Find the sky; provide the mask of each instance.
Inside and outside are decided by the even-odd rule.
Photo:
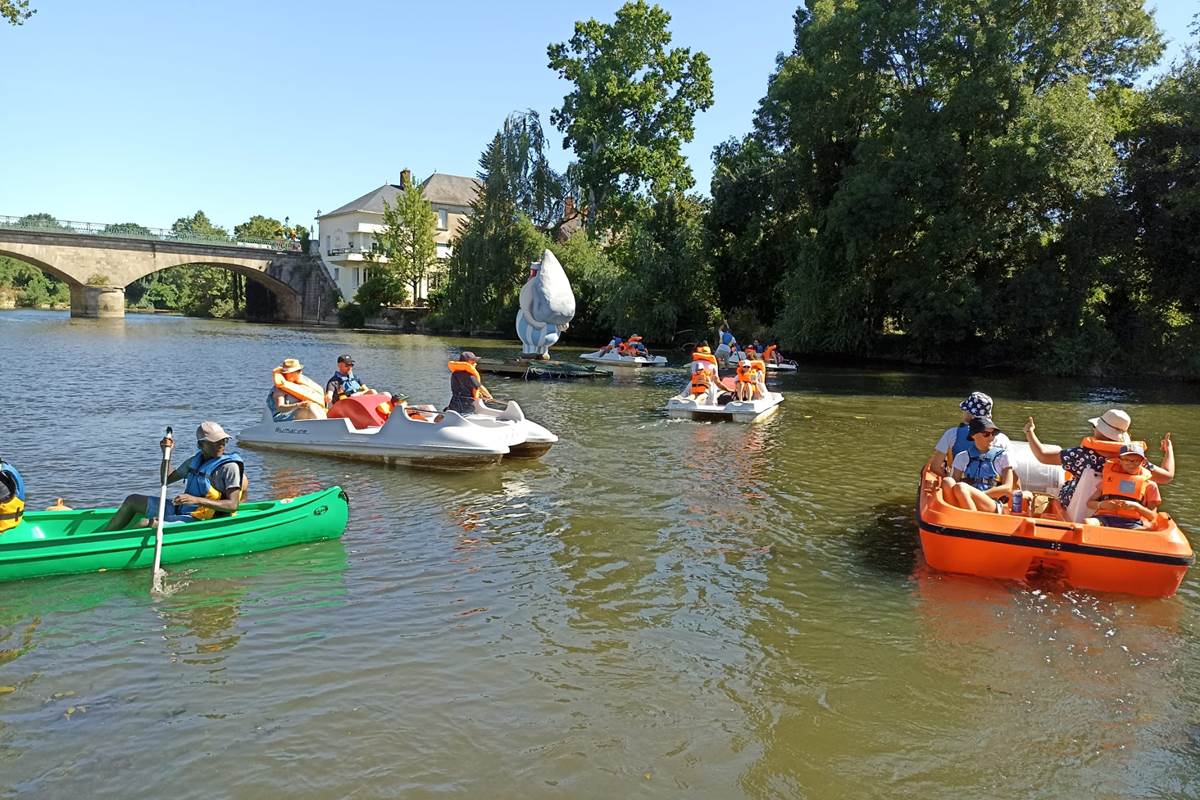
[[[510,112],[532,108],[541,115],[557,169],[569,163],[548,117],[570,87],[547,67],[547,45],[570,39],[575,20],[590,16],[609,22],[623,1],[561,2],[462,0],[450,3],[374,0],[174,3],[146,0],[32,0],[38,13],[21,27],[0,24],[0,216],[47,212],[61,219],[165,227],[199,209],[228,229],[257,213],[311,225],[318,210],[331,210],[398,177],[405,167],[420,179],[434,172],[475,175],[481,150]],[[683,148],[702,191],[710,184],[713,146],[748,132],[778,55],[793,45],[792,17],[797,0],[657,0],[672,16],[673,44],[708,53],[713,71],[715,105],[696,117],[696,137]],[[1180,54],[1196,4],[1193,0],[1162,0],[1154,7],[1169,44],[1165,62]]]

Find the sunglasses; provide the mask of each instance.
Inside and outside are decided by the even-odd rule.
[[[973,435],[979,435],[983,436],[987,438],[993,438],[997,432],[993,431],[982,431]]]

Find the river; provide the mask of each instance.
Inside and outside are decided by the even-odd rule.
[[[1135,434],[1156,446],[1163,430],[1173,431],[1181,474],[1163,495],[1184,528],[1200,525],[1200,472],[1194,468],[1200,425],[1193,387],[804,367],[776,382],[788,399],[777,417],[756,427],[669,420],[660,410],[682,372],[620,374],[610,383],[532,383],[488,377],[495,396],[514,398],[562,441],[540,461],[466,473],[437,473],[245,450],[252,497],[290,495],[337,482],[350,494],[351,519],[343,540],[173,567],[174,594],[154,601],[144,572],[73,576],[0,584],[0,797],[645,798],[1067,798],[1200,797],[1200,598],[1194,573],[1173,599],[1149,600],[1037,589],[930,573],[921,566],[913,518],[915,472],[969,390],[985,390],[996,399],[995,420],[1015,438],[1032,412],[1044,442],[1069,443],[1087,432],[1086,419],[1115,404],[1131,411]],[[25,473],[34,509],[63,496],[73,507],[116,504],[129,491],[155,493],[161,429],[188,431],[208,417],[236,432],[259,419],[272,365],[291,355],[323,381],[346,351],[367,383],[441,405],[448,399],[446,361],[464,343],[485,357],[509,355],[517,343],[365,334],[135,315],[116,322],[73,320],[57,312],[0,312],[7,378],[0,396],[0,452]]]

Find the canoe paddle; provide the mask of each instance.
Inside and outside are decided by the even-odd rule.
[[[162,581],[165,574],[161,567],[161,554],[163,542],[163,530],[168,479],[170,472],[170,458],[173,445],[172,429],[169,425],[166,429],[165,442],[161,467],[161,484],[156,523],[156,538],[151,593],[164,593]]]

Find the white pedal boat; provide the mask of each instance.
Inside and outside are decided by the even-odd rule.
[[[603,353],[599,350],[594,352],[580,355],[580,359],[615,367],[662,367],[667,365],[667,358],[661,355],[645,357],[641,356],[622,356],[613,351]]]
[[[768,392],[766,398],[750,401],[732,401],[723,405],[713,405],[707,402],[708,397],[700,397],[705,402],[699,402],[686,393],[671,398],[665,407],[670,417],[707,421],[731,421],[743,423],[753,423],[767,419],[777,411],[784,398],[781,393]]]
[[[504,409],[500,410],[489,407],[482,399],[475,399],[475,412],[465,415],[465,419],[477,425],[504,432],[508,436],[509,458],[537,458],[544,454],[558,441],[558,437],[547,429],[525,417],[521,408],[516,401],[508,401]]]
[[[784,361],[779,363],[771,362],[766,362],[766,367],[768,372],[777,371],[797,371],[797,364],[793,361]],[[740,360],[737,356],[730,356],[726,362],[727,366],[736,368]]]

